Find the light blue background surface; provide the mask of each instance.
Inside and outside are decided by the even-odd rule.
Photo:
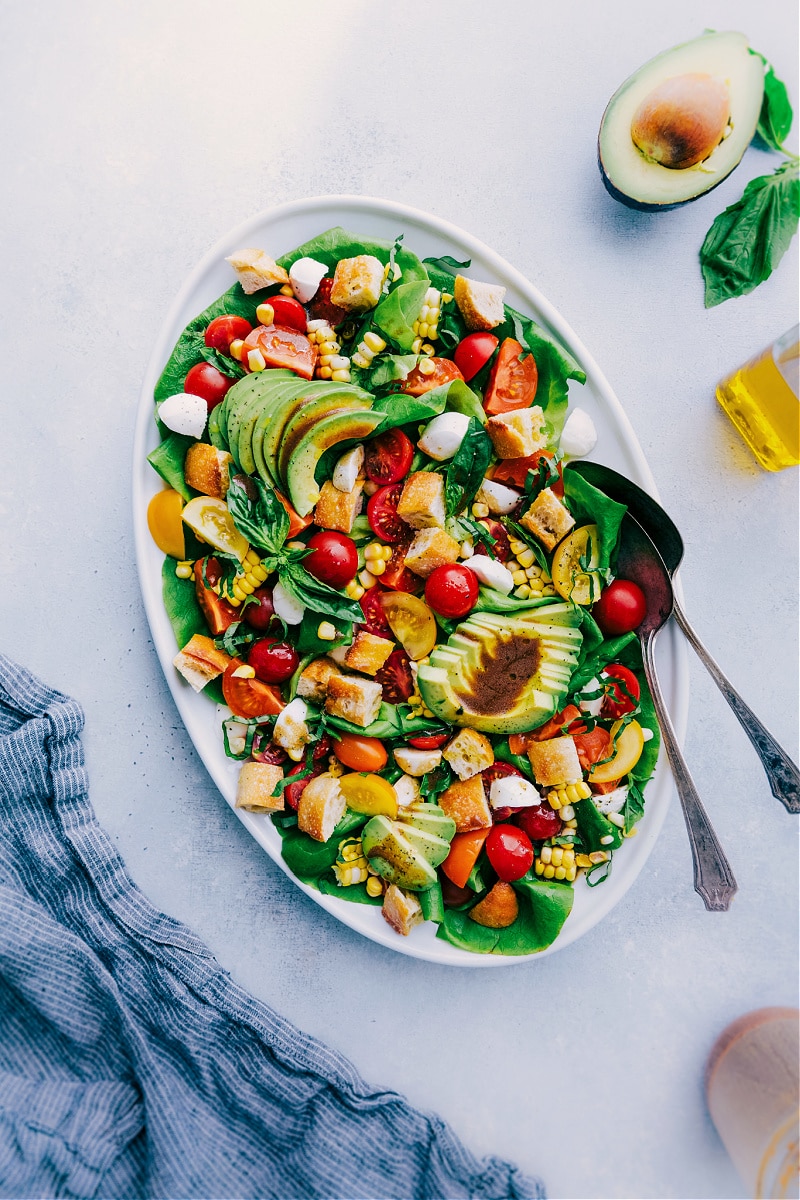
[[[796,17],[789,3],[675,3],[650,11],[623,0],[604,5],[342,0],[341,4],[206,3],[8,3],[0,17],[3,93],[3,467],[0,473],[0,534],[3,549],[2,648],[84,704],[94,803],[139,884],[156,904],[193,925],[239,982],[351,1057],[364,1075],[442,1113],[475,1153],[498,1153],[543,1176],[553,1197],[733,1197],[744,1194],[703,1107],[703,1059],[723,1025],[751,1007],[797,1003],[797,825],[771,797],[751,747],[700,665],[693,658],[686,755],[741,887],[730,914],[706,914],[692,887],[688,847],[677,801],[641,878],[607,920],[566,952],[506,971],[453,971],[397,956],[355,935],[297,892],[246,833],[216,792],[179,722],[149,640],[133,559],[130,506],[131,442],[142,375],[166,311],[190,269],[225,231],[268,206],[308,195],[350,192],[396,199],[434,213],[476,234],[521,270],[558,308],[596,358],[626,409],[687,548],[682,577],[689,617],[731,679],[792,753],[797,754],[797,471],[761,472],[713,400],[715,382],[797,319],[797,240],[776,276],[750,296],[705,312],[696,253],[714,217],[778,159],[752,149],[734,175],[705,199],[669,214],[632,214],[606,196],[595,167],[595,135],[608,96],[645,59],[710,27],[740,29],[773,61],[797,108]]]

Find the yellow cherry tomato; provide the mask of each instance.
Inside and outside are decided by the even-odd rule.
[[[378,772],[386,765],[388,758],[387,752],[381,740],[377,738],[347,733],[339,734],[334,746],[333,753],[339,762],[355,771],[366,772]]]
[[[602,588],[602,581],[595,569],[599,564],[599,538],[597,526],[592,524],[573,529],[559,544],[554,551],[551,568],[551,574],[555,590],[566,600],[570,600],[579,605],[587,606],[599,599]]]
[[[619,720],[612,726],[610,733],[615,750],[614,757],[609,761],[594,767],[590,772],[588,778],[590,783],[608,783],[621,778],[629,773],[637,763],[643,751],[645,742],[642,728],[637,721],[632,720],[619,732],[623,723]]]
[[[156,544],[163,553],[180,560],[186,557],[184,532],[182,522],[183,499],[177,491],[167,488],[155,494],[148,505],[147,520],[149,531]]]
[[[388,623],[394,635],[400,642],[410,659],[417,661],[428,655],[433,649],[437,640],[437,626],[433,612],[423,600],[416,596],[402,592],[387,592],[381,598],[384,612]]]
[[[376,774],[360,774],[352,773],[341,777],[339,782],[348,807],[353,811],[370,816],[383,815],[393,818],[397,816],[397,796],[394,788],[387,780]]]
[[[242,562],[249,547],[248,542],[238,530],[225,502],[219,499],[206,496],[198,496],[187,503],[183,510],[182,519],[200,539],[220,551],[233,554]]]

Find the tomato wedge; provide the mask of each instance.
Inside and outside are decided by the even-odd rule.
[[[506,338],[501,344],[494,364],[492,368],[484,399],[484,409],[490,416],[530,406],[534,400],[538,383],[538,371],[534,356],[529,353],[523,358],[523,347],[516,339]]]
[[[392,636],[391,628],[386,618],[381,598],[382,592],[380,585],[376,584],[365,591],[359,602],[361,608],[364,615],[364,627],[366,631],[378,636]]]
[[[383,585],[391,590],[417,594],[422,591],[426,582],[405,566],[405,557],[411,544],[412,539],[406,538],[394,547],[392,557],[388,561],[384,573],[380,578]]]
[[[450,844],[450,850],[447,857],[441,865],[441,869],[450,881],[459,887],[465,887],[473,867],[481,851],[490,831],[490,827],[455,834]]]
[[[383,700],[394,705],[401,704],[408,700],[414,689],[414,684],[408,656],[402,648],[396,647],[383,665],[375,675],[375,681],[381,684],[383,688]]]
[[[389,485],[402,480],[408,473],[413,459],[414,451],[413,443],[402,430],[395,428],[377,436],[365,445],[364,471],[368,479],[380,485]]]
[[[261,716],[279,714],[284,707],[278,686],[266,684],[255,678],[236,677],[234,672],[245,665],[241,659],[233,658],[222,676],[222,688],[225,701],[235,716],[249,719]]]
[[[542,452],[538,452],[533,455],[524,458],[503,460],[492,470],[491,478],[500,483],[505,483],[524,489],[527,480],[528,472],[532,470],[538,472],[541,460],[548,462],[552,456]],[[563,497],[564,492],[562,478],[562,464],[557,463],[558,479],[549,485],[552,492],[559,498]]]
[[[409,528],[397,513],[397,506],[404,488],[398,483],[381,488],[370,497],[367,506],[367,518],[373,533],[388,544],[399,543],[409,535]]]
[[[241,364],[247,372],[251,371],[247,357],[250,351],[259,349],[264,358],[267,368],[287,368],[303,378],[310,380],[313,376],[317,353],[306,335],[291,329],[271,325],[258,327],[244,340],[241,356]]]
[[[212,634],[217,636],[225,632],[232,624],[241,618],[236,608],[205,584],[203,580],[203,563],[206,562],[206,576],[210,583],[215,583],[220,577],[219,566],[213,557],[206,560],[197,560],[194,566],[195,594]]]
[[[425,361],[433,366],[433,371],[428,374],[423,374],[418,366],[413,369],[401,384],[400,390],[406,394],[418,396],[438,387],[457,379],[463,380],[463,375],[456,365],[452,360],[430,357]]]
[[[278,498],[289,516],[290,522],[287,534],[288,539],[295,537],[301,532],[310,526],[312,522],[313,513],[306,517],[301,517],[296,511],[286,497],[276,490],[275,494]]]

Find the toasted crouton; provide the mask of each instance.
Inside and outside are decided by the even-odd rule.
[[[582,776],[581,767],[574,739],[570,736],[563,736],[538,742],[531,742],[527,747],[536,783],[542,786],[552,786],[556,787],[580,781]]]
[[[407,936],[414,926],[422,922],[423,918],[420,902],[413,893],[405,892],[394,884],[390,884],[384,896],[382,911],[383,917],[398,934]]]
[[[506,289],[496,284],[482,283],[457,274],[454,283],[454,299],[469,330],[489,330],[502,323],[505,317],[503,301]]]
[[[468,728],[462,728],[443,750],[443,756],[461,780],[466,780],[493,764],[495,755],[489,739],[479,731]]]
[[[442,755],[441,750],[424,750],[407,747],[396,747],[393,752],[396,763],[407,775],[417,778],[436,768],[441,763]]]
[[[209,682],[223,673],[231,660],[230,656],[217,649],[212,639],[202,634],[195,634],[173,660],[173,664],[196,692],[200,692]]]
[[[275,284],[289,284],[289,273],[264,251],[257,248],[246,248],[236,252],[226,259],[233,268],[245,293],[249,295],[259,290]]]
[[[427,577],[439,566],[457,561],[460,554],[460,544],[445,531],[436,527],[420,529],[416,534],[405,556],[405,565],[418,576]]]
[[[207,443],[195,442],[187,451],[184,461],[184,474],[186,482],[193,489],[205,495],[224,500],[228,490],[230,478],[230,465],[233,457],[229,453]]]
[[[382,686],[377,682],[348,675],[339,674],[331,677],[328,684],[325,708],[330,715],[337,716],[365,728],[377,718],[382,700]]]
[[[520,524],[530,531],[548,551],[553,549],[576,523],[566,507],[550,488],[545,488],[536,498],[532,505],[520,519]]]
[[[310,780],[301,793],[298,808],[298,828],[317,841],[326,842],[332,835],[336,825],[343,815],[346,807],[346,801],[337,777],[326,773]]]
[[[346,649],[343,661],[344,665],[350,669],[374,676],[384,664],[394,649],[394,641],[363,631],[359,631],[351,644]]]
[[[444,494],[444,477],[437,472],[415,472],[409,476],[404,485],[397,507],[397,515],[415,530],[431,527],[444,527],[446,516]]]
[[[519,905],[515,890],[509,882],[498,881],[493,887],[468,913],[469,918],[478,924],[488,928],[501,929],[509,927],[517,919],[519,912]]]
[[[500,459],[526,458],[547,446],[547,437],[542,431],[544,416],[541,406],[534,406],[496,415],[489,418],[486,427],[496,453]]]
[[[440,796],[438,802],[444,813],[455,822],[457,833],[488,827],[492,824],[492,816],[486,798],[483,782],[480,775],[476,774],[467,780],[452,783]]]
[[[259,762],[246,762],[242,767],[238,780],[235,807],[255,812],[275,812],[284,810],[284,795],[282,790],[277,796],[272,795],[277,785],[285,776],[280,766]]]
[[[329,681],[333,676],[341,674],[337,666],[326,657],[313,660],[301,673],[297,683],[297,695],[303,698],[319,704],[323,702],[327,695]]]
[[[321,528],[340,531],[349,534],[361,509],[363,482],[359,480],[351,491],[345,492],[336,488],[331,481],[325,481],[322,486],[319,499],[314,510],[314,522]]]
[[[370,255],[360,255],[353,258],[340,260],[336,265],[330,297],[331,302],[350,312],[363,312],[376,306],[380,299],[384,276],[384,268],[379,259]]]

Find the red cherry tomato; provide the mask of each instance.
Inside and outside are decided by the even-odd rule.
[[[283,796],[286,804],[292,809],[296,811],[304,789],[311,780],[324,772],[324,764],[320,763],[312,766],[312,772],[297,782],[288,784],[284,787]],[[308,764],[301,762],[294,765],[287,773],[287,779],[307,770]]]
[[[492,478],[498,482],[512,485],[524,489],[528,476],[528,472],[532,470],[538,474],[542,459],[546,464],[552,456],[540,451],[533,455],[523,458],[502,460],[493,470]],[[562,463],[557,463],[558,478],[550,486],[551,491],[560,499],[564,494],[562,475]]]
[[[233,341],[239,339],[244,340],[251,333],[253,326],[244,317],[228,314],[213,319],[206,328],[204,336],[205,344],[225,354],[230,354],[230,346]]]
[[[236,381],[220,372],[217,368],[206,362],[201,362],[192,367],[187,374],[184,383],[184,391],[189,394],[197,395],[205,400],[209,412],[222,401],[231,387]]]
[[[258,731],[254,739],[251,754],[254,761],[282,766],[288,758],[287,752],[270,740],[269,733]]]
[[[388,761],[388,754],[381,740],[373,737],[344,733],[338,736],[333,749],[333,753],[339,762],[357,772],[373,773],[381,771]]]
[[[486,796],[490,797],[491,785],[495,780],[511,776],[516,776],[524,778],[523,772],[513,765],[502,760],[496,760],[493,765],[480,772]],[[495,822],[503,822],[521,809],[507,806],[492,807],[493,818]]]
[[[268,298],[264,303],[271,306],[274,312],[273,325],[294,330],[305,335],[307,328],[307,317],[305,309],[295,298],[277,294]]]
[[[426,360],[428,364],[432,364],[434,369],[430,374],[423,374],[418,367],[414,368],[402,382],[399,389],[404,393],[417,396],[456,379],[463,379],[461,372],[452,360],[431,357]]]
[[[479,592],[479,581],[474,572],[459,564],[447,564],[436,567],[427,580],[425,588],[425,600],[430,607],[442,617],[453,619],[464,617],[471,611],[477,601]]]
[[[280,642],[273,638],[265,638],[252,643],[247,658],[248,664],[255,670],[257,678],[267,684],[279,684],[288,680],[298,667],[300,660],[296,650],[286,642]]]
[[[371,496],[367,505],[367,516],[370,527],[375,535],[390,544],[398,543],[409,534],[409,528],[397,514],[397,507],[402,491],[402,486],[398,483],[383,487]]]
[[[482,368],[489,360],[499,343],[499,338],[488,332],[480,331],[469,334],[459,343],[454,352],[453,359],[460,370],[465,381],[469,382]]]
[[[395,428],[377,436],[365,445],[364,471],[368,479],[381,485],[393,484],[403,479],[408,473],[413,459],[414,449],[412,442],[400,429]]]
[[[443,732],[438,734],[434,733],[407,738],[409,745],[415,749],[426,750],[440,749],[450,740],[451,734],[448,732]]]
[[[353,540],[346,535],[335,531],[325,530],[314,534],[307,543],[313,552],[302,561],[307,571],[320,581],[334,588],[342,588],[354,578],[358,568],[358,552]]]
[[[621,664],[611,664],[603,669],[600,678],[606,691],[601,711],[603,717],[615,720],[636,709],[640,696],[640,684],[633,671]],[[608,677],[609,683],[605,682]]]
[[[375,675],[375,680],[383,686],[383,700],[395,705],[404,703],[411,695],[414,689],[413,677],[411,671],[409,658],[402,648],[396,647],[383,665]]]
[[[562,827],[562,822],[557,812],[551,807],[547,801],[543,801],[541,805],[528,807],[517,813],[514,819],[515,824],[526,833],[531,841],[544,840],[558,835]]]
[[[491,372],[484,399],[484,409],[490,416],[531,406],[535,396],[538,382],[538,372],[536,363],[532,353],[522,358],[523,348],[519,342],[508,337],[502,343]]]
[[[274,325],[257,327],[244,341],[241,354],[241,364],[246,371],[250,371],[248,356],[250,351],[257,349],[261,352],[267,368],[283,368],[293,371],[302,378],[310,380],[313,376],[316,359],[316,352],[305,334],[289,328],[279,328]]]
[[[635,630],[642,622],[647,614],[647,602],[642,589],[634,582],[622,579],[616,579],[602,591],[599,599],[592,608],[592,615],[606,636],[618,636]]]
[[[494,825],[490,831],[485,844],[486,853],[490,863],[501,881],[510,882],[520,879],[533,866],[534,850],[529,836],[521,829],[507,825]]]
[[[259,631],[267,631],[274,621],[274,608],[272,596],[272,589],[267,587],[257,588],[251,595],[252,601],[245,605],[242,610],[243,618],[250,627]]]
[[[400,591],[412,594],[417,594],[423,590],[424,580],[409,569],[405,567],[405,557],[411,545],[411,537],[404,536],[403,540],[394,546],[392,557],[387,562],[385,571],[380,578],[383,586],[395,591]]]
[[[506,562],[512,557],[508,533],[504,526],[498,521],[488,518],[481,518],[477,523],[485,528],[494,542],[491,546],[491,552],[500,562]],[[488,555],[489,551],[483,542],[476,542],[474,553]]]
[[[245,664],[239,659],[234,657],[226,668],[222,678],[222,688],[225,701],[235,716],[247,718],[278,714],[285,706],[277,687],[263,682],[256,678],[244,678],[235,676],[234,672]]]
[[[381,598],[382,592],[380,585],[376,584],[365,591],[359,602],[361,608],[364,615],[364,626],[366,631],[378,636],[394,637],[386,617]]]
[[[327,277],[322,279],[317,291],[307,306],[309,318],[314,319],[325,319],[333,329],[343,322],[348,315],[348,311],[331,302],[330,297],[333,285],[333,279]]]

